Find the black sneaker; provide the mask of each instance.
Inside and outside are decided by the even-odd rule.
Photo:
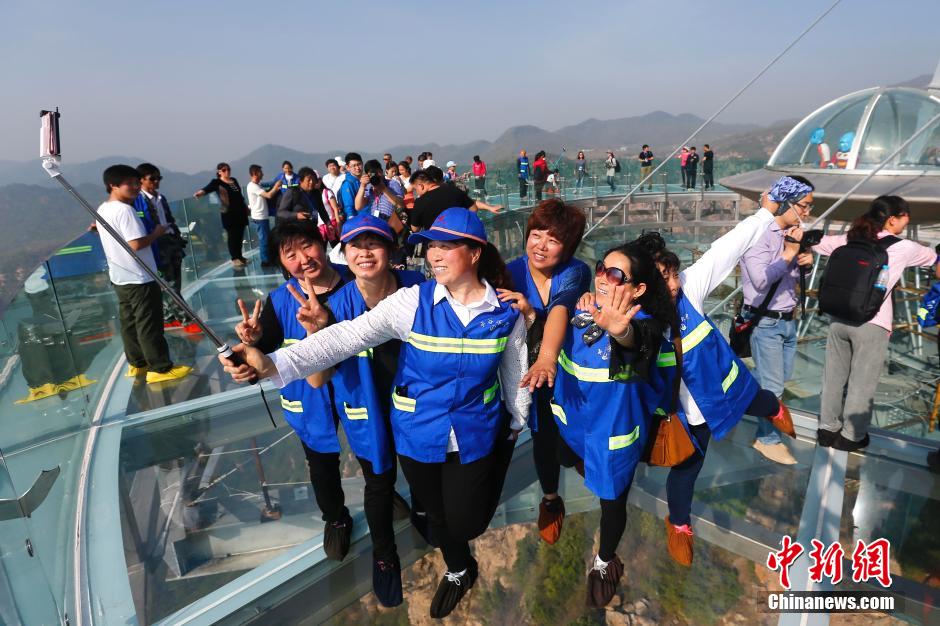
[[[437,548],[439,546],[432,534],[427,514],[425,512],[412,510],[410,516],[412,525],[426,543],[430,546]]]
[[[401,495],[393,491],[392,518],[395,521],[399,521],[409,519],[411,512],[411,508],[405,499]]]
[[[622,562],[616,554],[611,561],[605,563],[595,556],[593,567],[588,574],[587,587],[587,606],[593,608],[603,608],[608,604],[616,593],[620,581],[623,574],[624,567]]]
[[[940,474],[940,448],[936,451],[928,453],[927,458],[927,462],[929,470],[934,473]]]
[[[833,445],[840,435],[840,432],[834,432],[823,429],[817,429],[817,441],[819,446],[828,448]]]
[[[460,601],[473,586],[478,576],[478,565],[474,559],[461,576],[448,571],[442,579],[432,600],[430,607],[430,617],[434,619],[444,618],[454,610]]]
[[[352,519],[348,517],[344,520],[333,522],[327,522],[324,529],[324,539],[323,546],[328,559],[338,561],[342,561],[348,553],[350,545],[352,528]]]
[[[400,561],[396,553],[393,559],[373,559],[373,570],[372,577],[374,594],[382,605],[387,608],[398,606],[403,602],[401,571]]]
[[[869,434],[866,434],[862,440],[857,442],[846,438],[840,434],[832,445],[832,447],[838,450],[850,452],[856,451],[864,448],[868,446],[870,442]]]

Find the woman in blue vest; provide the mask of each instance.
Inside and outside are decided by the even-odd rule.
[[[744,364],[734,353],[716,326],[704,313],[705,298],[727,278],[747,250],[757,242],[774,220],[779,204],[765,194],[761,200],[762,209],[716,240],[699,260],[681,272],[678,256],[668,250],[658,232],[645,235],[638,239],[653,255],[677,308],[682,349],[682,369],[679,396],[679,414],[691,435],[697,451],[692,457],[671,469],[667,481],[668,516],[665,521],[668,551],[672,558],[682,565],[691,566],[693,555],[693,535],[690,515],[695,482],[702,467],[710,438],[721,439],[747,414],[768,419],[783,433],[796,437],[789,412],[772,392],[762,389]],[[664,380],[664,394],[670,394],[675,359],[670,359],[668,349],[664,347],[658,369]],[[797,230],[790,235],[801,238],[801,231]],[[782,215],[776,220],[784,227]]]
[[[627,499],[636,467],[646,443],[650,418],[659,406],[663,391],[650,384],[650,369],[656,370],[656,362],[665,332],[678,326],[675,308],[652,256],[642,245],[632,242],[607,251],[596,267],[595,285],[596,303],[587,310],[577,310],[566,335],[558,360],[560,366],[551,405],[561,437],[561,454],[566,466],[576,465],[584,477],[586,486],[599,498],[601,511],[599,548],[588,573],[587,588],[588,606],[605,607],[615,594],[625,566],[615,552],[626,527]]]
[[[510,284],[498,252],[487,240],[483,224],[475,214],[457,206],[441,213],[429,229],[410,235],[409,242],[428,242],[426,260],[436,280],[394,292],[369,312],[316,333],[316,338],[267,354],[241,344],[234,348],[245,357],[246,364],[237,366],[222,358],[227,370],[237,382],[269,377],[280,387],[396,338],[404,342],[391,394],[391,424],[399,462],[414,494],[426,509],[432,534],[439,543],[447,568],[430,606],[431,618],[448,616],[475,582],[479,571],[468,542],[485,531],[492,515],[492,502],[505,468],[497,463],[498,440],[515,440],[529,415],[530,395],[519,386],[526,369],[525,322],[511,304],[499,302],[495,289]],[[511,415],[511,425],[504,420],[503,397]]]
[[[514,292],[506,291],[500,293],[500,300],[528,303],[524,316],[531,321],[527,337],[530,370],[523,380],[534,394],[529,419],[533,440],[533,456],[540,485],[544,495],[539,506],[538,526],[541,538],[552,545],[560,538],[565,510],[562,498],[558,495],[560,468],[557,452],[558,430],[550,407],[551,387],[554,383],[558,356],[568,328],[568,321],[580,296],[590,288],[590,271],[587,264],[573,257],[585,229],[585,216],[581,210],[556,199],[542,201],[532,212],[527,223],[525,254],[506,265],[512,279]]]
[[[321,304],[347,282],[342,273],[328,262],[322,238],[314,222],[309,220],[286,223],[274,229],[269,240],[270,258],[277,259],[287,281],[269,294],[263,306],[258,300],[250,317],[243,301],[237,300],[244,319],[234,329],[242,342],[266,353],[299,342],[318,329],[314,322],[298,319],[298,311],[305,309],[310,295]],[[332,401],[332,384],[316,389],[306,379],[299,379],[281,388],[281,404],[285,420],[296,431],[305,452],[314,494],[324,522],[324,547],[328,558],[341,561],[349,550],[352,521],[345,503],[340,474],[340,447],[336,431],[337,418]]]
[[[401,568],[394,537],[393,516],[397,470],[390,424],[392,382],[397,369],[401,341],[394,339],[346,359],[333,368],[312,376],[313,386],[320,388],[330,379],[334,389],[334,403],[348,441],[360,464],[364,479],[363,506],[373,545],[373,590],[381,604],[389,608],[402,603]],[[327,309],[313,300],[308,300],[309,313],[323,329],[330,324],[329,312],[338,323],[355,318],[372,309],[388,296],[400,289],[424,282],[424,276],[418,271],[390,270],[390,257],[397,250],[394,233],[386,221],[367,214],[362,214],[344,223],[340,241],[349,268],[355,278],[330,296]]]

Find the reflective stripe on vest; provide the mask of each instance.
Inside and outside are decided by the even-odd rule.
[[[357,357],[366,358],[373,358],[374,353],[374,349],[372,348],[368,348],[368,349],[360,352],[356,355]]]
[[[613,436],[609,438],[609,450],[618,450],[629,446],[634,443],[638,439],[640,432],[640,428],[638,424],[631,433],[624,435]]]
[[[693,330],[682,338],[682,344],[683,352],[688,352],[704,340],[707,335],[711,332],[712,328],[708,321],[704,320]]]
[[[499,380],[497,379],[492,386],[484,391],[483,396],[483,400],[484,404],[488,403],[495,399],[499,386]]]
[[[728,390],[737,378],[739,372],[737,363],[732,361],[732,367],[730,372],[725,378],[722,383],[722,389],[726,394]]]
[[[925,321],[928,313],[927,309],[923,307],[919,307],[917,310],[917,316],[920,320]]]
[[[673,367],[677,364],[675,352],[661,353],[657,356],[656,367]]]
[[[566,427],[568,423],[564,409],[559,405],[552,402],[550,405],[552,412]]]
[[[293,413],[303,413],[303,406],[301,400],[292,401],[285,398],[281,395],[281,406],[283,409]]]
[[[301,340],[297,339],[293,339],[287,338],[288,339],[284,339],[281,345],[282,348],[299,342]]]
[[[411,331],[406,342],[420,350],[430,352],[462,354],[497,354],[503,352],[508,341],[508,337],[493,339],[475,339],[455,337],[435,337],[418,333]]]
[[[563,349],[559,355],[558,362],[565,371],[579,380],[586,382],[604,383],[630,379],[633,375],[633,371],[631,367],[626,367],[611,380],[608,368],[592,368],[581,366],[570,359]]]
[[[346,415],[349,420],[368,420],[368,411],[367,407],[351,407],[346,403],[344,401],[344,410]]]
[[[393,392],[392,397],[393,405],[396,409],[407,412],[415,412],[416,402],[414,399],[405,397]]]

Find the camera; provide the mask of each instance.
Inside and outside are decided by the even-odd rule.
[[[802,253],[819,244],[822,238],[825,234],[825,231],[818,229],[804,231],[801,241],[799,240],[800,245],[799,252]],[[786,242],[793,243],[798,241],[788,235],[784,237]]]

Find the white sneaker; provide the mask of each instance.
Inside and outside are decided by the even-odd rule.
[[[792,465],[797,464],[797,460],[793,456],[785,444],[781,443],[770,445],[764,444],[757,440],[751,446],[766,458],[777,463],[784,465]]]

